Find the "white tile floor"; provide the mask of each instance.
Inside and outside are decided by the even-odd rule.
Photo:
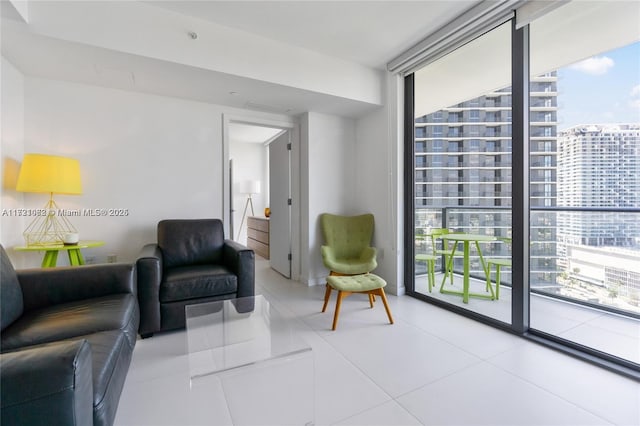
[[[531,328],[561,337],[566,339],[622,358],[640,364],[640,320],[580,305],[570,303],[554,298],[533,293],[530,299],[530,324]],[[464,304],[461,296],[440,293],[439,289],[442,281],[442,274],[436,274],[436,287],[429,293],[426,275],[416,277],[416,291],[421,293],[510,324],[511,320],[511,288],[501,285],[500,300],[492,300],[471,297],[468,304]],[[486,282],[471,278],[470,286],[471,292],[486,293]],[[462,292],[462,276],[454,275],[453,285],[446,283],[447,288]]]
[[[326,313],[320,313],[324,291],[323,287],[308,287],[286,280],[268,268],[267,262],[257,261],[257,292],[266,295],[281,312],[302,324],[304,337],[312,347],[315,360],[315,425],[580,425],[603,424],[640,425],[640,383],[631,380],[409,297],[388,296],[395,324],[388,324],[381,302],[370,310],[365,296],[353,295],[344,301],[337,331],[330,331],[335,294]],[[223,389],[216,380],[191,384],[189,380],[185,332],[164,333],[138,342],[119,406],[115,425],[201,425],[232,424]],[[259,414],[260,406],[246,407]]]

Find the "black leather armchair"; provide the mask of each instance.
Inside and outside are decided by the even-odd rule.
[[[141,316],[139,334],[144,338],[152,336],[154,332],[185,328],[185,306],[217,300],[254,296],[255,290],[255,256],[252,250],[236,242],[224,238],[223,223],[218,219],[192,219],[190,220],[163,220],[158,223],[157,232],[157,244],[148,244],[144,246],[137,260],[138,294]]]

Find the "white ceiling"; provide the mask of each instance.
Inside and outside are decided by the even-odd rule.
[[[365,114],[376,106],[341,97],[237,76],[191,66],[73,42],[56,39],[33,33],[11,13],[7,14],[7,2],[2,0],[2,54],[27,75],[129,90],[283,114],[295,115],[308,110],[355,117]],[[144,3],[256,35],[382,70],[388,61],[479,1],[475,0],[445,1],[212,1],[153,1]]]
[[[31,76],[69,81],[118,89],[154,94],[274,113],[295,115],[310,110],[348,116],[356,116],[366,112],[361,103],[351,100],[309,91],[185,65],[47,37],[30,32],[27,27],[18,23],[3,20],[2,31],[2,54],[24,73]]]
[[[153,1],[147,2],[180,13],[304,48],[383,70],[387,62],[425,37],[429,34],[479,2],[479,0],[350,1]]]

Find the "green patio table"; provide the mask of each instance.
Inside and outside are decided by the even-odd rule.
[[[454,242],[449,261],[448,267],[453,268],[452,264],[457,247],[459,243],[463,243],[463,261],[464,267],[463,290],[462,292],[444,289],[447,275],[444,276],[440,289],[440,293],[448,294],[463,295],[463,303],[468,303],[470,297],[476,297],[494,300],[495,295],[491,286],[489,286],[490,294],[472,293],[469,290],[470,268],[470,242],[474,243],[478,252],[483,269],[487,274],[487,267],[483,258],[479,243],[486,242],[497,241],[496,237],[480,234],[454,233],[439,235],[441,239]]]

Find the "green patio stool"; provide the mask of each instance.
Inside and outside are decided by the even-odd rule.
[[[386,283],[382,278],[372,273],[347,276],[328,276],[327,281],[328,290],[325,294],[325,298],[322,312],[325,312],[332,288],[338,291],[332,329],[336,330],[342,299],[354,293],[368,294],[369,298],[370,307],[373,308],[375,295],[380,296],[382,300],[390,323],[394,323],[384,290]]]
[[[502,267],[512,267],[512,262],[511,258],[489,258],[485,259],[487,271],[486,275],[487,281],[487,291],[491,285],[491,266],[495,264],[496,272],[496,290],[495,292],[496,300],[499,299],[499,291],[501,278],[500,277]],[[498,238],[499,240],[504,242],[507,244],[511,244],[511,238]]]
[[[432,228],[427,235],[431,238],[432,248],[433,255],[437,257],[444,256],[444,263],[445,275],[448,275],[450,279],[450,283],[453,284],[453,263],[450,259],[451,255],[451,249],[447,243],[443,240],[441,249],[438,248],[438,244],[436,240],[440,239],[440,236],[445,235],[450,233],[449,229],[443,228]]]
[[[435,283],[435,264],[438,258],[439,257],[434,255],[428,254],[417,254],[415,257],[416,264],[418,262],[424,262],[427,268],[428,284],[428,289],[430,293]]]

